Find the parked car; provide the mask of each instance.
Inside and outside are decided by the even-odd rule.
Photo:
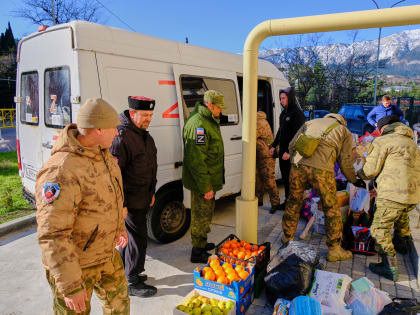
[[[359,135],[360,136],[368,132],[370,133],[374,131],[375,128],[368,123],[367,117],[368,113],[373,109],[374,105],[362,104],[344,104],[341,108],[338,113],[342,115],[346,119],[348,128],[351,132]]]
[[[307,121],[313,119],[317,118],[321,118],[330,113],[329,111],[325,110],[313,110],[311,111],[307,110],[303,112]],[[311,114],[311,118],[310,116]]]

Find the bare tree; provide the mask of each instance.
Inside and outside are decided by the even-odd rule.
[[[37,25],[48,24],[48,23],[57,24],[66,23],[75,20],[84,20],[94,22],[98,22],[100,13],[101,6],[96,1],[88,0],[55,0],[54,3],[54,13],[53,13],[51,0],[22,0],[22,6],[18,9],[14,11],[15,16],[26,19]],[[53,21],[53,16],[55,16],[55,21]]]

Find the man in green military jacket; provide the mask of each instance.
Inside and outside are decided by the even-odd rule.
[[[397,260],[395,250],[405,254],[407,246],[411,238],[409,223],[408,212],[415,208],[415,204],[420,201],[420,151],[413,139],[413,131],[407,126],[400,122],[399,116],[391,115],[380,119],[377,124],[382,135],[374,140],[369,150],[366,162],[357,175],[363,179],[370,179],[376,177],[377,187],[376,209],[371,227],[371,235],[375,239],[378,252],[382,258],[382,263],[370,263],[369,268],[373,272],[394,281],[398,280]],[[390,229],[394,227],[394,240],[391,239]]]
[[[191,262],[196,263],[207,263],[207,260],[210,255],[207,251],[214,249],[215,245],[207,242],[207,233],[210,232],[210,227],[215,205],[215,192],[222,189],[224,182],[224,151],[222,135],[220,131],[219,118],[222,111],[225,107],[223,94],[213,90],[207,90],[204,95],[204,104],[197,103],[194,110],[190,115],[184,127],[183,133],[184,149],[183,174],[182,176],[183,184],[187,189],[191,191],[191,231],[192,245]]]

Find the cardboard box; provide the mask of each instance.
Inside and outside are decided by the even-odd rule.
[[[249,290],[240,301],[236,302],[236,315],[243,315],[248,309],[252,303],[254,298],[254,289],[252,285],[251,288]]]
[[[216,299],[220,301],[232,301],[232,300],[212,293],[200,290],[194,289],[192,291],[179,302],[177,306],[180,304],[183,304],[187,302],[193,297],[198,295],[203,296],[204,296],[210,299],[212,298]],[[227,314],[229,315],[242,314],[244,313],[237,313],[236,304],[235,300],[234,302],[233,300],[234,304],[230,311]],[[178,310],[175,305],[173,311],[173,315],[183,315],[188,314]],[[242,303],[241,306],[242,308]]]
[[[201,271],[204,267],[208,267],[210,265],[206,264],[200,269],[196,268],[194,271],[194,287],[199,290],[210,292],[215,294],[221,296],[231,299],[235,301],[240,301],[254,284],[254,277],[255,267],[246,267],[249,274],[248,278],[244,280],[232,282],[232,285],[227,285],[213,281],[205,280],[201,275]],[[221,265],[225,264],[221,261]],[[231,266],[236,267],[234,264]]]

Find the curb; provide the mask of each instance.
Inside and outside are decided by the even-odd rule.
[[[31,226],[36,225],[36,214],[32,214],[1,224],[0,225],[0,237],[6,236],[8,234],[14,232],[31,227]]]

